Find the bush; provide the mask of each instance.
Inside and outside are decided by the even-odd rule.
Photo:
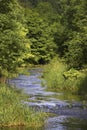
[[[63,89],[64,87],[65,81],[65,77],[64,79],[63,73],[67,70],[67,66],[59,60],[53,59],[49,65],[46,65],[45,69],[44,70],[44,77],[46,80],[46,81],[48,88],[55,90],[59,89]]]
[[[46,65],[45,69],[44,70],[44,77],[46,81],[46,84],[48,89],[52,89],[54,91],[58,91],[62,90],[67,91],[74,93],[78,93],[85,94],[83,93],[87,92],[87,75],[85,71],[86,71],[86,68],[83,72],[83,70],[79,70],[79,71],[73,68],[72,68],[68,70],[67,65],[58,59],[53,59],[55,60],[52,60],[50,64]]]
[[[85,74],[80,71],[77,70],[73,68],[69,69],[68,71],[64,72],[65,82],[65,86],[66,90],[71,90],[73,92],[78,92],[81,82],[83,79],[85,75]]]

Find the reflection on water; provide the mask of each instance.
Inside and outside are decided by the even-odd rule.
[[[59,116],[57,117],[49,118],[47,122],[46,129],[44,130],[87,130],[87,120],[84,120],[76,118],[64,116]]]
[[[0,130],[44,130],[44,128],[34,128],[22,126],[20,127],[13,127],[7,128],[9,127],[0,128]]]
[[[87,130],[87,101],[82,99],[80,96],[76,96],[72,94],[68,93],[60,92],[53,92],[46,90],[46,87],[42,87],[41,84],[41,80],[39,77],[41,76],[42,70],[41,68],[35,68],[31,70],[30,71],[30,76],[23,75],[19,75],[19,77],[14,79],[10,80],[10,84],[14,84],[16,87],[21,88],[28,94],[30,95],[29,101],[26,102],[24,101],[25,104],[27,104],[32,107],[37,107],[44,110],[45,112],[49,112],[56,113],[56,116],[52,117],[48,117],[50,118],[46,120],[46,123],[44,127],[40,128],[35,128],[23,127],[5,128],[0,129],[1,130]]]
[[[43,127],[41,128],[35,128],[20,126],[22,127],[14,127],[8,128],[4,127],[6,128],[1,128],[0,130],[87,130],[87,120],[79,119],[80,118],[75,118],[67,116],[54,116],[56,117],[51,117],[47,120],[45,125],[43,129]]]

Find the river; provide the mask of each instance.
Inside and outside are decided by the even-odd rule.
[[[42,128],[38,129],[38,130],[87,130],[87,101],[83,98],[77,95],[73,95],[69,93],[61,92],[52,92],[47,90],[45,85],[43,88],[41,84],[42,80],[41,78],[40,78],[42,74],[42,68],[36,67],[38,68],[33,68],[29,70],[30,74],[30,76],[26,75],[20,75],[16,78],[10,80],[9,82],[14,85],[18,88],[24,89],[23,90],[24,92],[30,96],[29,101],[30,102],[23,102],[26,104],[30,106],[44,111],[47,112],[53,113],[54,116],[50,117],[46,120],[46,124],[45,124],[44,128]],[[12,129],[10,128],[4,130],[37,130],[37,129],[35,129],[21,127],[19,128],[20,127]]]

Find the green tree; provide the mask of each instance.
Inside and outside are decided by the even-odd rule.
[[[30,11],[28,10],[29,11],[28,14],[27,18],[26,22],[27,20],[28,31],[27,36],[30,40],[31,44],[31,53],[35,56],[34,61],[36,63],[42,63],[40,64],[44,63],[42,64],[49,62],[51,58],[55,55],[54,51],[55,47],[55,45],[53,41],[53,37],[51,31],[51,27],[49,27],[49,26],[41,17],[40,19],[40,15],[31,10]]]
[[[51,25],[52,24],[56,21],[56,23],[59,19],[59,16],[55,9],[56,8],[53,8],[51,3],[49,2],[39,2],[36,8],[36,10],[40,15],[41,18],[45,20],[45,21]]]
[[[13,73],[16,69],[17,66],[21,65],[22,62],[23,64],[23,59],[25,59],[25,56],[29,54],[30,54],[29,50],[30,52],[29,42],[26,37],[27,30],[26,29],[24,25],[23,26],[23,22],[21,22],[23,17],[22,12],[20,15],[19,12],[22,11],[23,13],[23,10],[17,2],[16,0],[10,0],[8,1],[0,1],[0,5],[3,5],[1,6],[0,7],[0,12],[1,10],[0,15],[0,77],[4,76],[8,76],[8,73]],[[28,54],[26,54],[27,52]]]
[[[28,30],[29,30],[27,34],[31,42],[32,53],[34,54],[36,58],[35,58],[38,63],[40,56],[42,54],[40,50],[40,49],[44,50],[45,54],[44,52],[43,55],[49,54],[48,50],[46,54],[46,45],[48,44],[42,44],[44,39],[44,43],[47,43],[47,39],[49,39],[49,46],[51,46],[51,50],[53,50],[49,52],[56,53],[55,52],[60,56],[61,59],[63,57],[70,67],[80,68],[86,64],[87,64],[87,9],[86,11],[87,5],[87,1],[85,0],[53,0],[39,0],[31,1],[27,0],[28,1],[25,3],[30,2],[31,3],[31,9],[33,9],[33,12],[28,12],[28,9],[27,12],[30,15],[27,15],[28,19],[27,20]],[[43,45],[43,46],[45,49],[43,49],[40,47],[38,47]],[[54,45],[56,45],[56,49],[54,49]],[[33,7],[32,5],[33,3],[34,5]],[[74,59],[78,59],[77,61]],[[53,44],[51,43],[52,41],[53,43]],[[39,13],[34,13],[37,12]],[[41,42],[38,41],[40,40]]]
[[[80,68],[81,67],[85,64],[87,64],[87,35],[86,37],[87,33],[87,20],[86,11],[85,0],[84,1],[78,0],[80,1],[76,0],[66,0],[66,2],[64,4],[64,9],[61,21],[61,25],[62,23],[64,27],[64,30],[62,34],[62,38],[61,36],[62,41],[60,45],[61,50],[59,51],[63,53],[62,58],[63,56],[66,60],[66,61],[70,67]],[[57,36],[56,39],[58,39]]]

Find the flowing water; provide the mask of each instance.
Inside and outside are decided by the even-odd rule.
[[[46,90],[46,86],[44,87],[42,87],[41,83],[42,81],[40,77],[41,77],[42,73],[42,69],[40,68],[34,68],[28,71],[30,71],[30,76],[26,75],[19,75],[19,77],[11,80],[10,81],[9,80],[10,84],[14,84],[17,88],[19,88],[23,89],[24,92],[28,94],[30,98],[29,97],[29,102],[22,102],[32,107],[33,107],[39,110],[39,109],[44,111],[47,112],[53,113],[53,116],[48,118],[44,127],[37,130],[87,130],[87,101],[78,96],[73,95],[69,93],[59,92],[54,92],[48,91]],[[36,130],[38,129],[34,129],[21,127],[19,128],[20,127],[12,129],[13,130]],[[4,129],[7,130],[12,130],[10,129]]]

